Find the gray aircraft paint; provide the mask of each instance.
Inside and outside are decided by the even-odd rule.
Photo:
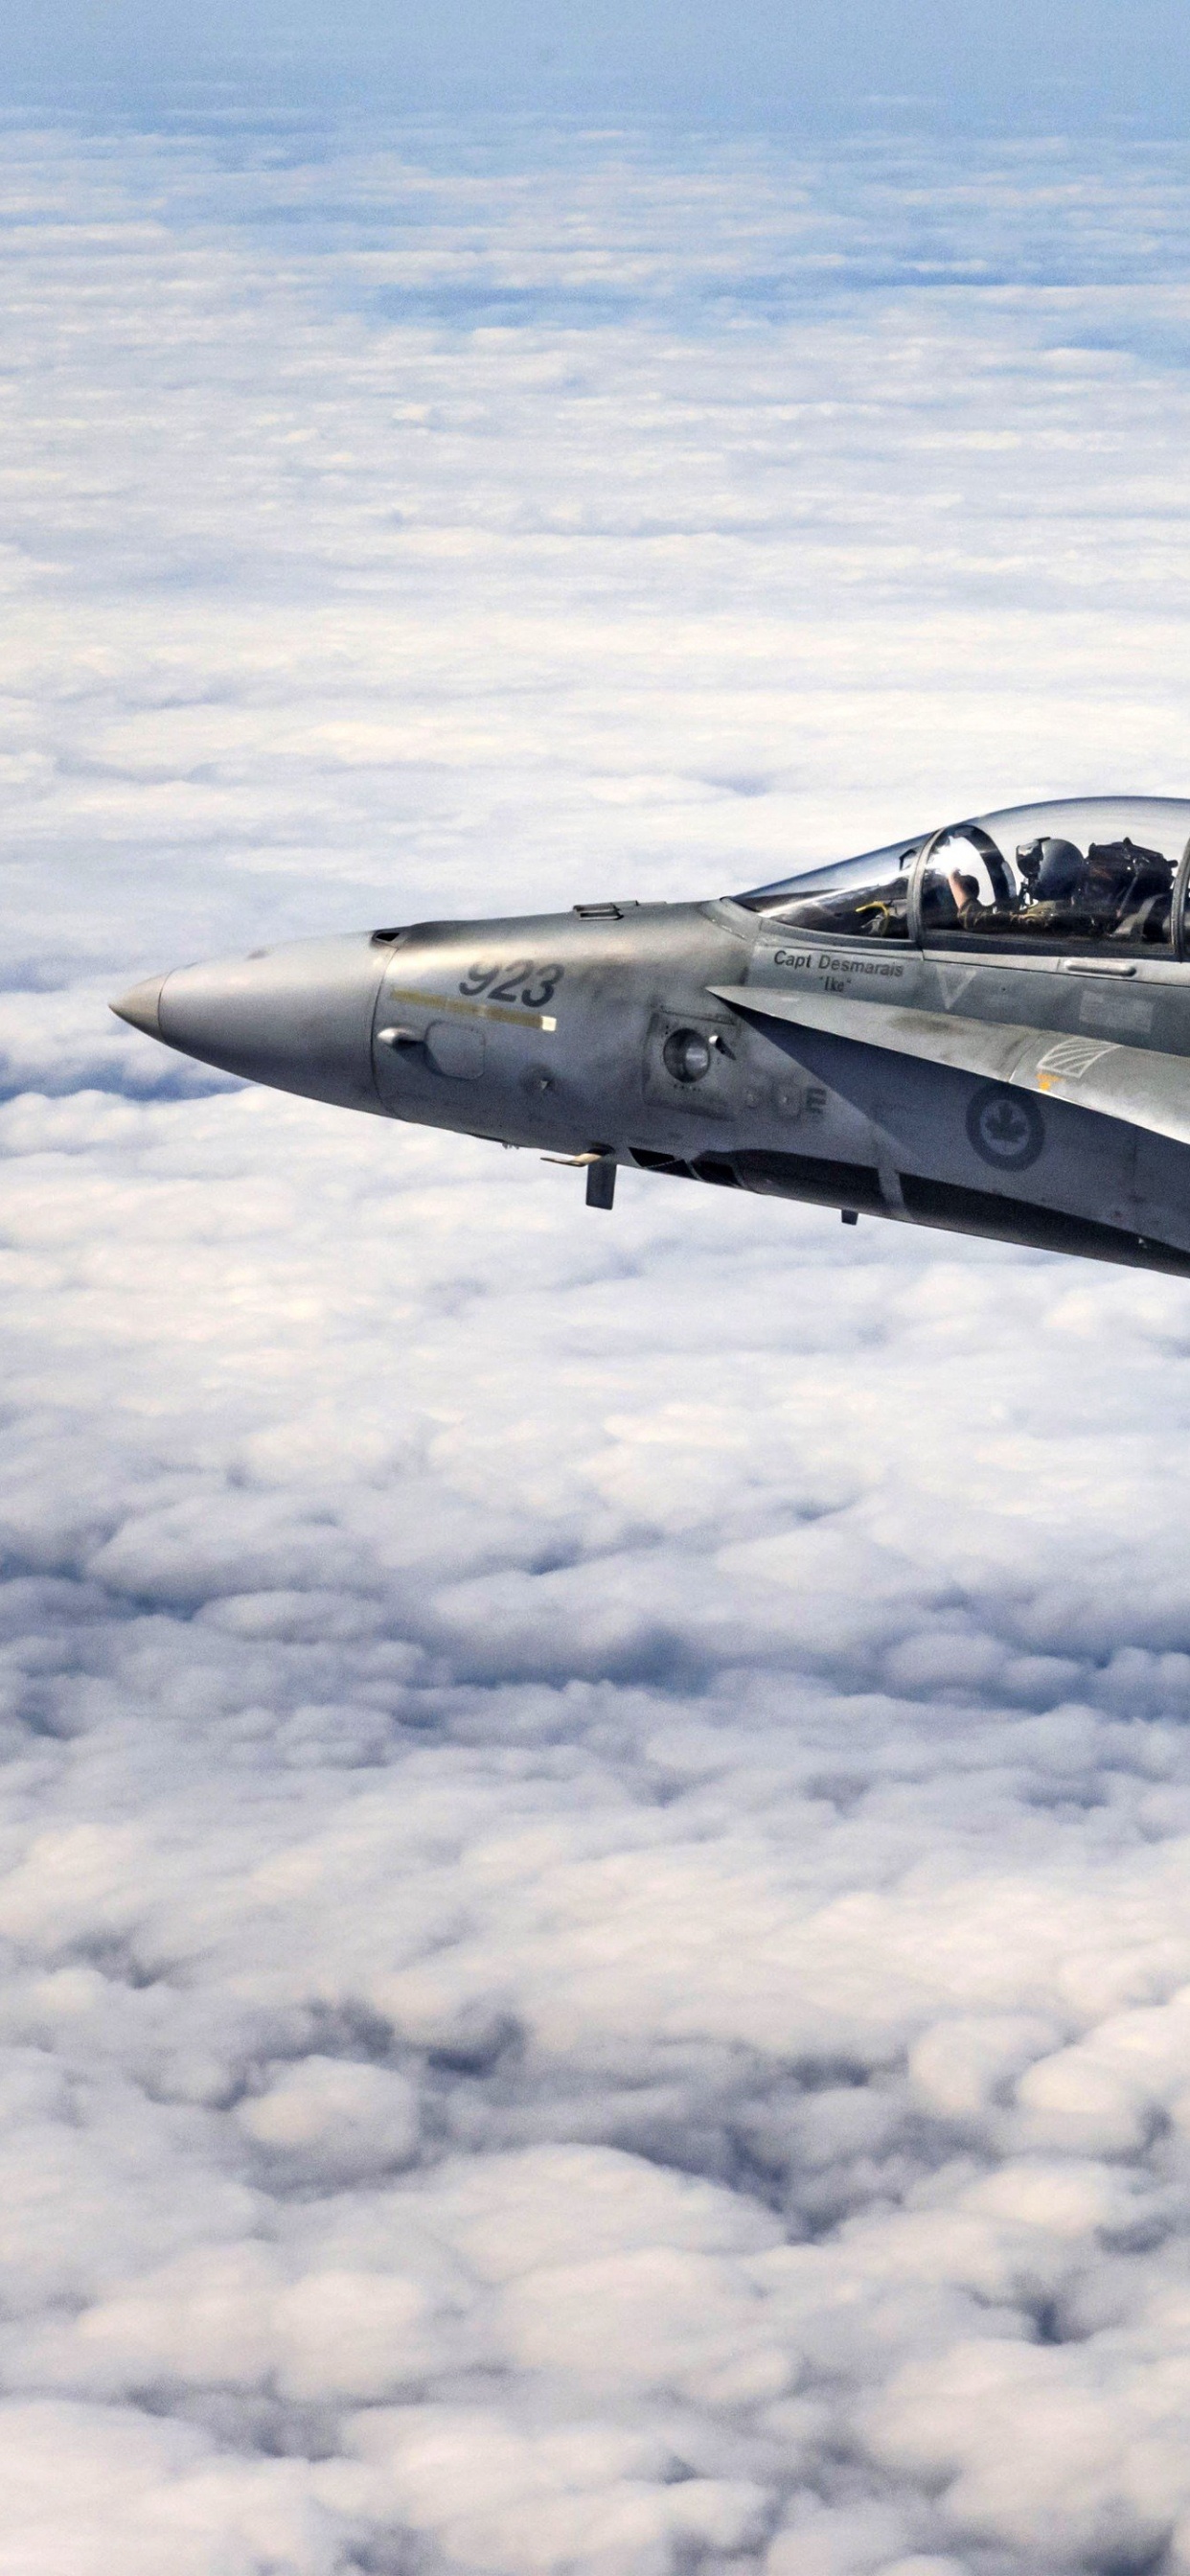
[[[1110,937],[1094,938],[1084,906],[1068,939],[1022,888],[922,935],[920,913],[954,846],[997,847],[982,824],[875,853],[876,874],[901,866],[913,938],[885,904],[868,907],[885,936],[786,926],[763,908],[767,901],[804,913],[865,874],[860,861],[750,897],[671,905],[610,903],[532,917],[425,924],[294,944],[150,980],[114,1007],[169,1046],[257,1082],[424,1125],[455,1129],[580,1164],[591,1206],[610,1207],[617,1164],[1190,1274],[1190,972],[1181,923],[1190,866],[1160,859],[1164,934],[1141,941],[1142,902]],[[1141,823],[1190,842],[1190,806],[1137,806]],[[1129,809],[1117,799],[1076,813],[1115,819]],[[1035,918],[1046,926],[1029,954],[1024,930]]]

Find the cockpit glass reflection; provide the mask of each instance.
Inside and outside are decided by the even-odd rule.
[[[751,908],[808,933],[922,940],[931,945],[1081,952],[1190,953],[1190,937],[1175,939],[1172,915],[1175,881],[1190,834],[1190,800],[1119,798],[1069,801],[1001,810],[956,824],[941,832],[773,885],[744,898]]]
[[[924,842],[921,837],[817,869],[741,898],[750,908],[767,913],[784,925],[835,938],[849,935],[907,940],[909,872]]]
[[[930,853],[920,890],[921,925],[925,940],[1082,950],[1098,948],[1168,950],[1171,940],[1171,900],[1174,879],[1190,827],[1190,806],[1154,800],[1101,800],[1039,808],[1014,809],[953,827]]]

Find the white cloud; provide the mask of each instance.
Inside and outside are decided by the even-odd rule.
[[[0,1452],[0,2487],[0,2576],[484,2571],[666,2576],[695,2562],[789,2576],[1010,2576],[1190,2561],[1184,2444],[1190,1964],[1185,1288],[967,1244],[626,1177],[611,1221],[536,1162],[221,1084],[109,1022],[102,996],[146,970],[270,934],[610,891],[704,892],[1036,785],[1177,785],[1181,747],[1181,169],[1137,154],[788,167],[760,149],[450,144],[432,134],[299,146],[10,133],[5,634],[0,644],[11,970],[0,1004],[5,1445]]]

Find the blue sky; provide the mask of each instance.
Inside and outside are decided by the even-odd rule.
[[[580,10],[549,0],[458,0],[445,10],[429,0],[304,1],[266,0],[249,14],[220,0],[197,13],[162,0],[49,0],[34,13],[9,12],[0,35],[0,72],[16,87],[81,88],[127,102],[193,76],[259,83],[290,99],[339,91],[374,101],[378,93],[407,113],[429,109],[678,118],[797,131],[846,130],[894,121],[939,130],[1178,133],[1190,98],[1190,32],[1180,0],[1059,0],[1047,10],[1016,0],[992,10],[968,0],[743,1],[729,8],[723,0],[597,0]]]

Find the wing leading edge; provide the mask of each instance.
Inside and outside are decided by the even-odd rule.
[[[1070,1101],[1095,1113],[1139,1126],[1182,1144],[1190,1144],[1190,1060],[1090,1036],[1066,1035],[1010,1023],[994,1023],[878,1002],[815,993],[784,993],[757,986],[723,985],[707,989],[735,1009]]]

